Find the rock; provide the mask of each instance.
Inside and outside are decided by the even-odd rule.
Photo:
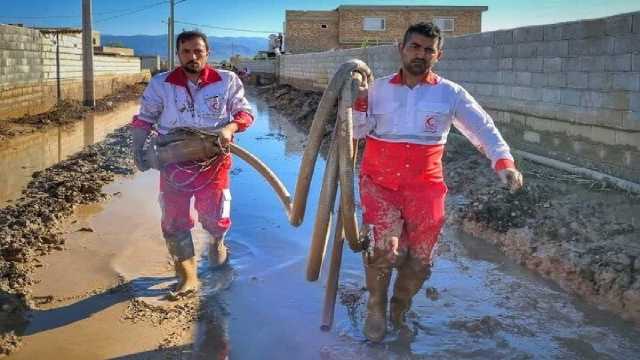
[[[485,316],[478,320],[454,320],[449,323],[449,327],[454,329],[463,330],[467,332],[479,334],[487,336],[492,336],[503,328],[502,322],[491,316]]]
[[[433,287],[427,287],[425,291],[426,297],[433,301],[435,301],[439,299],[440,297],[440,295],[437,289]]]
[[[632,261],[630,257],[625,254],[621,253],[613,255],[611,259],[613,264],[614,269],[618,271],[622,271],[628,268],[632,265]]]

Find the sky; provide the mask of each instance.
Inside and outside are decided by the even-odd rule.
[[[235,36],[266,37],[269,33],[282,32],[285,10],[331,10],[341,5],[436,5],[489,6],[488,11],[482,14],[482,31],[486,31],[601,17],[640,10],[640,1],[636,0],[448,0],[425,1],[405,0],[347,0],[341,1],[319,0],[244,0],[240,1],[198,0],[175,0],[176,33],[184,29],[198,28],[209,35],[218,36]],[[169,14],[169,0],[93,0],[93,28],[103,34],[120,35],[154,35],[165,34],[167,27],[166,20]],[[82,0],[0,0],[0,23],[22,23],[28,26],[53,27],[81,27]]]

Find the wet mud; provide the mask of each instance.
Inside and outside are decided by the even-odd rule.
[[[73,213],[74,206],[106,200],[109,196],[102,191],[102,187],[111,182],[119,175],[129,175],[133,173],[133,165],[129,154],[130,140],[127,128],[122,128],[110,135],[103,141],[88,148],[53,166],[32,174],[32,179],[23,191],[21,197],[11,204],[0,209],[0,320],[0,331],[3,335],[3,340],[0,344],[0,352],[8,353],[15,345],[15,334],[11,329],[15,328],[15,324],[24,322],[25,311],[33,300],[29,295],[29,289],[33,282],[31,275],[35,269],[41,266],[37,257],[59,250],[63,250],[65,246],[60,225]]]
[[[605,182],[597,181],[543,166],[521,159],[516,159],[518,166],[525,176],[525,189],[513,195],[501,187],[488,161],[463,138],[452,134],[447,145],[445,156],[445,178],[449,188],[448,209],[448,222],[461,227],[464,231],[494,243],[506,254],[521,264],[555,281],[565,289],[581,295],[590,302],[618,313],[624,317],[640,322],[640,217],[640,196],[622,191]],[[258,88],[257,93],[273,107],[304,128],[309,128],[312,120],[313,108],[322,94],[299,90],[287,85],[281,86],[274,85]]]
[[[279,86],[273,85],[262,87],[256,89],[257,95],[263,98],[269,105],[269,107],[273,108],[296,124],[305,129],[309,129],[313,120],[314,115],[321,98],[322,94],[317,92],[300,90],[288,85],[283,85]],[[329,118],[328,124],[335,124],[335,116]],[[330,132],[333,128],[328,128],[326,132]],[[330,112],[334,114],[337,110],[337,106],[335,111]]]
[[[224,271],[208,271],[206,259],[200,262],[201,296],[171,307],[155,299],[166,291],[161,287],[174,281],[160,230],[157,197],[157,173],[145,172],[122,177],[114,174],[114,182],[103,187],[97,203],[76,206],[65,227],[59,219],[64,251],[32,257],[39,283],[25,286],[24,297],[9,296],[31,309],[31,322],[26,328],[23,348],[11,356],[17,359],[38,358],[52,351],[64,358],[104,358],[127,359],[159,358],[306,359],[405,359],[492,358],[519,359],[540,358],[595,359],[604,358],[627,359],[640,352],[640,331],[629,324],[571,295],[520,265],[520,260],[510,261],[493,245],[455,230],[467,223],[481,224],[497,235],[523,229],[519,224],[530,226],[528,215],[505,223],[502,216],[492,215],[498,210],[472,212],[473,206],[492,202],[486,190],[496,197],[512,198],[492,181],[493,172],[468,174],[469,160],[477,161],[476,166],[489,168],[481,157],[473,158],[473,149],[460,148],[463,160],[448,160],[448,167],[459,162],[460,174],[448,175],[450,225],[442,238],[431,279],[416,296],[408,318],[408,331],[390,333],[382,344],[369,344],[361,333],[368,293],[363,286],[361,257],[345,249],[334,328],[328,333],[319,329],[325,278],[312,284],[304,280],[305,259],[312,230],[312,220],[295,229],[290,226],[275,195],[251,167],[235,159],[232,173],[233,213],[234,224],[226,240],[232,251],[230,266]],[[305,142],[304,124],[294,123],[252,95],[251,102],[257,109],[256,124],[236,140],[271,166],[289,189],[293,188]],[[538,218],[537,201],[549,201],[559,194],[551,191],[544,197],[531,195],[531,212]],[[309,207],[314,208],[321,179],[313,178]],[[202,228],[193,229],[197,244],[202,244]],[[6,344],[15,343],[14,333],[4,331]],[[71,273],[67,270],[66,257],[78,265]],[[476,181],[480,188],[469,195],[465,191]],[[589,194],[594,189],[582,183],[578,184]],[[321,160],[317,166],[318,174],[324,166]]]
[[[0,142],[13,137],[30,133],[55,126],[62,126],[71,124],[80,120],[91,113],[112,111],[121,103],[137,100],[141,95],[147,83],[135,83],[137,84],[127,85],[118,92],[97,100],[94,108],[84,106],[80,101],[74,100],[64,100],[58,104],[51,110],[44,113],[33,115],[27,115],[19,118],[7,119],[0,119]]]
[[[449,204],[450,221],[460,225],[464,231],[494,243],[506,254],[519,263],[555,281],[565,289],[579,294],[592,303],[620,314],[624,317],[640,323],[640,205],[640,196],[620,190],[609,184],[577,176],[520,159],[517,163],[526,180],[524,190],[512,195],[501,188],[487,163],[469,144],[458,138],[450,142],[445,159],[446,177],[453,200]]]

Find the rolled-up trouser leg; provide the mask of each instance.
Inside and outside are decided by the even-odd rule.
[[[394,286],[393,295],[390,302],[390,314],[391,322],[396,329],[404,326],[405,316],[410,308],[413,298],[421,288],[423,284],[431,275],[431,266],[418,258],[413,258],[409,255],[402,265],[397,267],[398,274]]]
[[[173,259],[177,262],[181,262],[195,256],[195,251],[191,233],[190,231],[181,231],[174,233],[162,232],[169,252]]]

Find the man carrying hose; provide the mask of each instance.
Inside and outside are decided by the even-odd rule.
[[[513,191],[520,189],[523,183],[522,175],[516,168],[509,148],[490,117],[467,91],[460,86],[435,74],[431,69],[442,56],[443,39],[439,28],[431,23],[418,23],[408,28],[399,47],[402,66],[398,73],[376,80],[366,93],[361,93],[354,105],[354,138],[367,138],[360,173],[360,192],[363,214],[364,230],[369,230],[370,250],[364,256],[366,283],[369,293],[364,333],[369,340],[379,342],[385,337],[387,297],[392,268],[396,267],[398,275],[393,288],[389,312],[391,323],[397,328],[404,326],[404,316],[410,308],[412,298],[431,274],[432,257],[444,220],[444,202],[447,189],[443,179],[442,158],[447,136],[452,124],[490,159],[499,179]]]
[[[188,129],[217,134],[222,148],[232,141],[234,133],[244,130],[252,124],[253,117],[240,80],[233,72],[214,69],[207,64],[209,49],[206,35],[196,31],[184,31],[177,38],[177,53],[181,66],[171,71],[154,76],[142,95],[140,111],[132,120],[133,151],[135,163],[139,170],[146,171],[151,166],[145,157],[144,145],[150,133],[154,128],[160,138],[167,137],[176,129]],[[197,266],[191,232],[195,222],[190,215],[190,200],[194,198],[199,221],[212,238],[209,247],[209,263],[214,268],[225,264],[228,259],[224,237],[231,224],[230,213],[229,171],[231,166],[231,156],[223,153],[217,157],[170,163],[160,169],[160,194],[159,199],[162,210],[161,228],[170,254],[174,261],[178,284],[168,299],[178,299],[195,293],[198,287]]]

